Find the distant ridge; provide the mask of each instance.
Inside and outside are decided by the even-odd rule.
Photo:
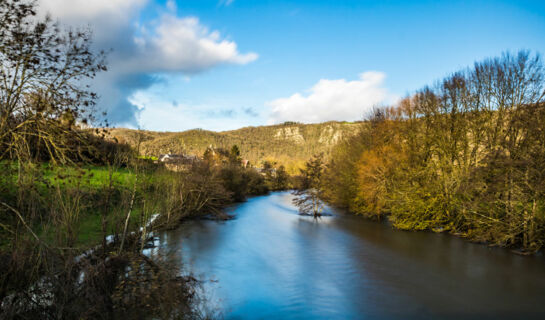
[[[302,166],[304,162],[314,154],[322,152],[328,154],[332,147],[345,137],[350,136],[358,132],[362,122],[338,122],[333,121],[317,124],[303,124],[292,122],[287,122],[283,124],[267,126],[247,127],[235,130],[219,132],[197,129],[180,132],[169,132],[141,131],[143,138],[140,147],[141,155],[154,156],[166,153],[187,153],[202,156],[207,147],[211,145],[216,148],[229,148],[235,144],[239,146],[243,158],[250,160],[251,164],[259,166],[263,160],[275,161],[279,164],[283,164],[291,172],[296,172],[298,168]],[[138,130],[119,128],[110,130],[110,134],[120,142],[136,146],[138,139]]]

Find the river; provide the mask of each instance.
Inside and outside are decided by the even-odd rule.
[[[185,269],[203,281],[203,288],[207,303],[227,319],[486,319],[545,319],[545,258],[541,256],[520,256],[503,249],[474,244],[450,235],[424,232],[409,232],[394,230],[386,224],[375,222],[328,208],[333,215],[316,220],[310,217],[301,217],[291,203],[292,195],[286,191],[253,198],[229,209],[237,218],[226,222],[208,221],[188,221],[175,230],[159,233],[157,250],[172,252]]]

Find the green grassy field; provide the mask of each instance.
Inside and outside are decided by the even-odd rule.
[[[64,206],[69,208],[72,203],[75,193],[79,196],[76,221],[77,247],[87,247],[99,243],[102,239],[102,210],[104,206],[102,199],[109,187],[114,204],[107,216],[109,232],[113,232],[113,225],[120,217],[124,217],[128,213],[127,205],[123,203],[122,198],[128,198],[134,185],[136,176],[133,172],[125,168],[111,169],[105,166],[95,166],[89,165],[80,167],[70,166],[54,166],[46,163],[35,166],[32,174],[27,174],[23,177],[25,189],[35,193],[41,200],[36,204],[41,206],[43,211],[59,209],[49,205],[53,202],[65,198]],[[0,181],[4,195],[9,199],[11,194],[14,198],[17,191],[18,169],[16,162],[2,162],[0,166],[1,173]],[[32,227],[41,238],[48,242],[53,240],[59,230],[52,230],[46,222],[34,223]],[[134,227],[140,216],[141,208],[136,207],[132,209],[130,222]],[[9,243],[9,232],[0,228],[0,234],[4,233],[2,244],[5,245]],[[145,174],[139,179],[153,179],[153,174]]]

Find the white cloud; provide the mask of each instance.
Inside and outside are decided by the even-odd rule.
[[[119,19],[125,17],[134,9],[140,8],[148,2],[148,0],[41,0],[39,3],[40,9],[44,12],[51,12],[56,18],[62,18],[92,20],[100,16],[115,16]]]
[[[139,67],[157,71],[180,71],[188,73],[198,72],[224,63],[239,64],[246,64],[259,58],[256,53],[239,53],[236,42],[222,39],[218,31],[210,31],[200,23],[197,17],[186,17],[182,18],[167,14],[162,17],[159,23],[152,32],[144,32],[142,36],[134,39],[140,52],[132,62],[131,68]]]
[[[94,40],[98,47],[106,49],[115,49],[119,42],[123,43],[127,43],[127,34],[131,33],[134,29],[133,24],[135,19],[140,11],[148,4],[150,0],[40,0],[38,2],[40,15],[50,14],[55,19],[59,19],[61,23],[75,27],[91,27]]]
[[[383,85],[385,74],[381,72],[371,71],[359,74],[359,80],[349,81],[344,79],[332,80],[322,79],[310,89],[307,95],[296,93],[289,97],[276,99],[267,103],[271,109],[271,113],[268,121],[270,124],[288,121],[297,121],[311,123],[334,120],[343,121],[348,121],[361,120],[367,112],[369,112],[373,106],[394,101],[395,97],[389,93]]]
[[[39,0],[39,15],[50,13],[54,19],[59,19],[61,23],[75,27],[88,26],[93,30],[94,46],[100,50],[113,50],[108,56],[108,72],[99,74],[94,83],[94,89],[100,95],[99,108],[108,112],[108,118],[115,124],[123,124],[129,126],[136,126],[139,112],[137,107],[128,100],[135,92],[145,90],[161,79],[155,75],[163,73],[176,73],[188,76],[225,64],[246,64],[257,59],[258,55],[254,53],[240,53],[235,42],[222,37],[218,31],[210,31],[195,17],[177,17],[175,2],[168,0],[163,9],[151,4],[152,0]],[[159,18],[152,20],[140,20],[139,15],[144,10],[158,10]]]
[[[145,72],[154,73],[169,72],[197,73],[222,64],[246,64],[257,59],[258,55],[252,52],[243,54],[238,51],[236,42],[223,39],[218,31],[210,31],[195,17],[179,17],[175,15],[176,3],[172,0],[166,1],[166,6],[169,12],[162,15],[159,19],[140,23],[134,23],[139,12],[150,0],[41,0],[40,5],[41,14],[50,13],[62,22],[72,25],[90,25],[93,30],[97,46],[106,49],[112,48],[113,52],[110,56],[110,64],[117,71],[128,73]]]

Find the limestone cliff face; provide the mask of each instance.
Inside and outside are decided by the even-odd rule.
[[[277,129],[275,136],[274,134],[275,139],[280,140],[287,140],[292,141],[298,144],[304,144],[305,140],[303,136],[300,132],[300,131],[299,127],[285,127],[287,128],[283,128]]]
[[[328,125],[323,129],[321,133],[318,141],[323,144],[330,145],[334,145],[340,141],[346,133],[340,128],[338,127],[333,127],[332,125]]]
[[[332,146],[338,143],[345,137],[352,135],[357,130],[356,125],[352,124],[346,124],[333,123],[329,124],[323,124],[322,126],[312,125],[305,125],[277,128],[274,133],[273,137],[276,140],[290,141],[300,145],[311,144],[316,142],[324,146]],[[311,126],[315,126],[311,131]]]

